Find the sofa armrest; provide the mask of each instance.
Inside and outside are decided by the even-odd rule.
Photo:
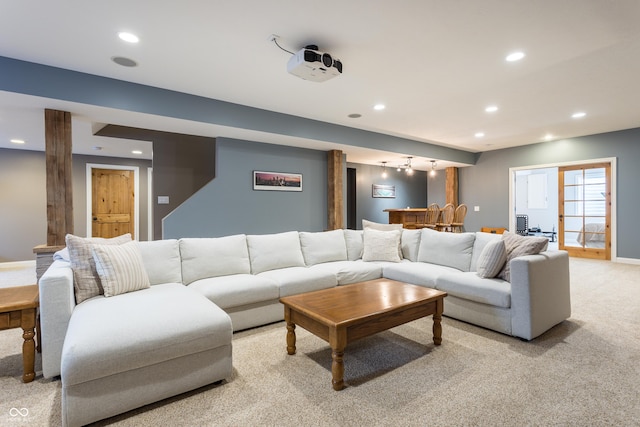
[[[41,325],[42,368],[44,377],[49,378],[60,375],[62,349],[70,318],[76,304],[75,301],[73,281],[73,273],[69,262],[57,260],[45,272],[39,280],[40,313]]]
[[[512,320],[512,335],[530,340],[538,336],[557,324],[571,316],[569,258],[567,251],[549,251],[536,255],[530,255],[516,258],[511,261],[511,298]]]

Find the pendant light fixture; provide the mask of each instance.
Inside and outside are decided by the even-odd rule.
[[[381,174],[382,178],[386,179],[388,175],[387,172],[386,163],[387,163],[386,161],[382,161],[382,172]]]
[[[431,167],[430,176],[432,176],[432,177],[436,175],[436,171],[435,168],[437,165],[437,164],[436,160],[431,160]]]

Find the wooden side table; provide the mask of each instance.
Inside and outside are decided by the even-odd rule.
[[[27,383],[33,381],[35,377],[35,372],[34,368],[36,344],[34,340],[36,325],[38,321],[37,313],[39,305],[39,294],[38,285],[30,285],[16,287],[0,288],[0,330],[21,327],[23,330],[23,382]],[[38,340],[38,351],[40,351],[40,339],[39,334],[41,325],[37,324]]]

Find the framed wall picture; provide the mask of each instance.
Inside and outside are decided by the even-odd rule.
[[[395,198],[395,185],[390,185],[372,184],[372,198]]]
[[[263,171],[253,171],[253,190],[278,191],[302,191],[302,174],[296,173],[269,172]]]

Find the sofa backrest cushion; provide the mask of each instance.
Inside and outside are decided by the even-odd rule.
[[[182,261],[182,272],[183,282],[186,286],[194,281],[206,278],[238,274],[250,274],[250,266],[246,236],[242,234],[215,238],[186,238],[180,239],[180,250]]]
[[[69,250],[69,256],[74,278],[74,288],[76,303],[79,304],[85,300],[104,293],[99,277],[97,273],[92,251],[93,244],[111,244],[118,245],[132,241],[131,234],[128,233],[123,235],[108,239],[102,238],[84,238],[69,234],[65,235],[66,245]]]
[[[477,267],[478,261],[480,257],[485,246],[489,243],[496,240],[502,240],[502,234],[497,234],[482,232],[475,232],[476,237],[474,243],[471,261],[470,267],[470,271],[477,271]]]
[[[401,247],[403,258],[415,262],[418,260],[418,253],[420,241],[421,234],[421,230],[413,229],[403,229],[401,239]]]
[[[339,229],[325,232],[300,232],[299,236],[302,253],[307,266],[310,266],[322,263],[334,261],[343,261],[347,260],[347,248],[343,230]]]
[[[169,239],[168,240],[146,241],[138,242],[140,253],[151,284],[154,285],[168,283],[182,283],[182,272],[180,251],[178,239]]]
[[[471,258],[475,237],[475,233],[460,233],[440,232],[425,228],[422,231],[418,255],[418,261],[451,267],[466,272],[470,271]]]
[[[353,261],[361,259],[363,250],[363,230],[359,230],[343,229],[347,250],[347,257],[349,261]]]
[[[295,231],[281,233],[264,235],[248,235],[247,240],[249,252],[251,271],[254,275],[262,272],[281,268],[294,267],[304,267],[305,263],[300,244],[299,234]]]

